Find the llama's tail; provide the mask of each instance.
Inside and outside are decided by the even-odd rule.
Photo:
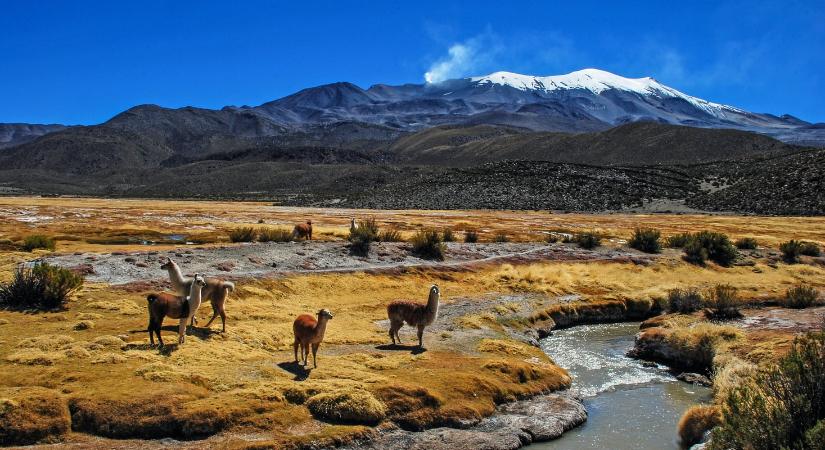
[[[150,304],[154,303],[157,299],[157,294],[150,294],[147,296],[147,300],[149,304]]]
[[[225,281],[221,286],[229,292],[233,292],[235,288],[235,284],[233,282]]]

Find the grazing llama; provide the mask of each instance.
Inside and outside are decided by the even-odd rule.
[[[186,324],[191,321],[202,301],[202,290],[207,284],[203,277],[196,274],[191,284],[188,298],[167,293],[154,293],[147,296],[149,315],[149,323],[148,328],[150,343],[154,346],[153,331],[157,336],[160,346],[164,345],[160,332],[164,318],[168,317],[179,320],[178,342],[183,345],[185,337]]]
[[[206,278],[207,285],[202,294],[202,299],[209,299],[213,310],[213,315],[206,325],[207,329],[219,314],[222,322],[222,331],[225,332],[225,323],[226,317],[225,308],[225,304],[228,293],[233,291],[235,287],[234,283],[215,278]],[[167,258],[167,262],[161,265],[161,269],[168,272],[170,281],[175,291],[180,295],[187,295],[191,287],[192,279],[184,277],[179,267],[171,258]]]
[[[295,362],[299,362],[298,355],[298,347],[301,346],[301,354],[303,361],[303,366],[306,367],[308,363],[309,346],[312,346],[313,364],[317,369],[316,353],[323,339],[328,320],[333,319],[333,314],[329,311],[325,309],[321,309],[317,314],[317,320],[310,315],[304,314],[297,317],[293,324],[293,329],[295,338],[294,345]]]
[[[294,227],[293,232],[293,237],[297,239],[298,238],[304,238],[308,240],[312,240],[312,224],[311,220],[307,220],[306,224],[299,224]]]
[[[417,328],[418,332],[417,334],[420,348],[423,348],[423,334],[425,327],[434,323],[438,316],[440,296],[438,285],[434,285],[430,288],[428,300],[426,305],[410,301],[394,301],[387,306],[387,311],[390,322],[389,334],[394,344],[401,342],[398,332],[405,322],[409,325]]]

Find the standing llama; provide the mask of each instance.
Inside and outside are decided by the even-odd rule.
[[[208,284],[201,275],[195,274],[188,297],[175,295],[167,293],[154,293],[147,296],[149,315],[149,322],[148,329],[151,345],[154,346],[153,331],[157,336],[160,346],[164,346],[161,334],[162,323],[165,317],[179,319],[178,342],[183,345],[185,338],[186,325],[191,321],[202,301],[202,290]]]
[[[317,363],[316,356],[318,348],[323,340],[326,327],[329,320],[333,318],[333,314],[329,311],[325,309],[321,309],[317,314],[317,320],[310,315],[304,314],[297,317],[293,324],[293,329],[295,338],[294,345],[295,362],[299,362],[298,355],[298,347],[301,346],[301,354],[303,361],[303,366],[306,367],[308,363],[309,346],[312,346],[313,363],[315,368],[317,368]]]
[[[294,227],[293,232],[293,238],[304,238],[308,240],[312,240],[312,224],[311,220],[307,220],[306,224],[299,224]]]
[[[209,299],[213,310],[213,315],[206,325],[207,329],[219,314],[222,322],[222,332],[225,332],[225,323],[226,317],[225,308],[225,304],[228,293],[233,291],[235,287],[234,283],[214,278],[206,278],[207,285],[202,294],[202,299]],[[179,266],[169,257],[167,261],[161,265],[161,269],[167,271],[174,290],[180,295],[187,295],[190,289],[192,282],[192,278],[187,278],[183,276]]]
[[[390,303],[387,307],[387,311],[390,322],[389,334],[394,344],[401,342],[398,332],[405,322],[410,326],[417,327],[417,333],[419,344],[419,348],[423,348],[423,334],[425,327],[434,323],[438,316],[440,293],[439,289],[437,285],[432,285],[426,305],[410,301],[405,301],[401,300]]]

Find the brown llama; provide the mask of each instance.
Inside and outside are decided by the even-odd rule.
[[[149,315],[149,322],[148,329],[150,340],[150,344],[154,347],[154,341],[153,332],[157,335],[160,346],[163,347],[164,345],[161,335],[161,328],[165,317],[169,317],[175,319],[179,319],[179,335],[178,340],[179,344],[183,344],[185,335],[186,325],[195,314],[201,302],[201,293],[204,286],[206,286],[206,282],[202,276],[196,274],[191,285],[189,297],[175,295],[167,293],[154,293],[147,296]]]
[[[311,220],[307,220],[306,224],[299,224],[294,227],[293,232],[293,237],[297,239],[304,238],[308,240],[312,240],[312,224]]]
[[[421,304],[416,302],[399,300],[390,303],[387,307],[387,311],[390,322],[389,334],[394,344],[401,342],[398,332],[405,322],[410,326],[417,327],[418,333],[419,348],[423,348],[423,335],[425,327],[430,325],[437,320],[439,307],[440,295],[439,289],[437,285],[433,285],[430,289],[427,304]]]
[[[217,316],[220,315],[222,323],[222,332],[225,332],[226,318],[225,305],[228,294],[234,291],[235,287],[234,283],[220,279],[210,277],[205,279],[207,284],[202,293],[202,298],[210,301],[213,311],[213,315],[204,327],[208,328]],[[167,261],[160,266],[161,269],[167,271],[173,288],[179,295],[188,295],[192,284],[192,278],[184,277],[179,266],[171,258],[167,258]],[[195,324],[193,315],[193,325]]]
[[[294,345],[295,363],[299,362],[298,355],[298,348],[301,347],[301,354],[303,361],[303,366],[306,367],[308,363],[308,357],[310,344],[312,348],[313,364],[317,369],[317,362],[316,357],[318,348],[323,340],[327,323],[334,316],[331,312],[325,309],[321,309],[317,314],[317,319],[308,314],[304,314],[297,317],[293,324],[293,329],[295,338]]]

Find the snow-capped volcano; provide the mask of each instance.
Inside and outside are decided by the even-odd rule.
[[[496,72],[485,76],[471,77],[471,81],[480,84],[496,84],[526,91],[530,90],[548,92],[570,90],[585,90],[597,95],[610,90],[618,90],[630,92],[645,96],[653,96],[683,99],[708,113],[720,118],[725,117],[724,111],[742,113],[746,111],[731,106],[715,103],[685,94],[677,90],[662,84],[650,77],[638,78],[627,78],[602,70],[589,68],[562,75],[548,76],[532,76],[503,71]]]
[[[250,109],[283,126],[302,126],[308,124],[346,121],[372,123],[402,130],[416,130],[432,126],[484,124],[505,125],[540,131],[580,132],[602,130],[624,123],[646,121],[706,128],[731,128],[761,132],[790,141],[807,139],[809,124],[793,117],[749,112],[736,107],[713,102],[689,95],[649,77],[627,78],[605,71],[591,68],[554,76],[535,76],[506,72],[495,72],[488,75],[442,81],[438,83],[410,84],[396,86],[380,84],[364,89],[350,83],[335,83],[303,90],[297,93]]]

